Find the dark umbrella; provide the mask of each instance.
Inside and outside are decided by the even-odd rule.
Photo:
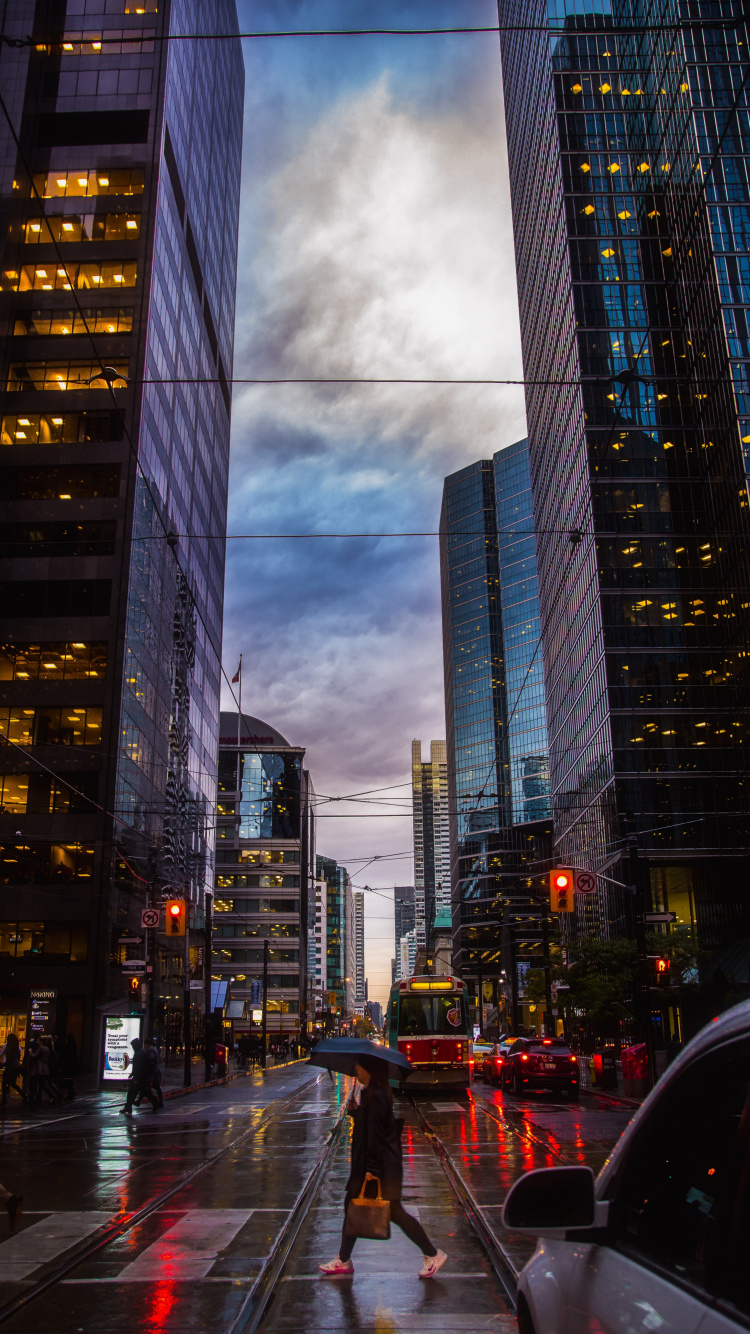
[[[308,1063],[333,1071],[353,1077],[355,1073],[355,1066],[362,1056],[372,1057],[387,1064],[389,1077],[396,1080],[405,1080],[413,1068],[405,1056],[396,1049],[380,1047],[365,1039],[341,1037],[324,1039],[318,1043],[311,1053]]]

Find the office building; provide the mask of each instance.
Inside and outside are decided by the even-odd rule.
[[[237,712],[221,712],[211,970],[213,980],[229,982],[228,996],[233,1003],[234,1034],[259,1030],[256,996],[264,975],[264,959],[267,951],[267,1025],[269,1037],[279,1033],[289,1036],[307,1027],[308,909],[315,864],[311,777],[304,766],[305,748],[292,746],[274,727],[243,712],[239,729]]]
[[[415,922],[415,886],[394,886],[394,932],[395,956],[392,962],[392,981],[396,981],[399,975],[400,957],[400,940],[410,930],[414,928]]]
[[[541,953],[540,929],[529,920],[545,893],[552,849],[543,672],[527,445],[524,439],[449,476],[445,481],[440,532],[452,899],[453,967],[478,990],[484,980],[514,1005],[517,963]]]
[[[5,35],[32,36],[31,47],[2,47],[0,73],[21,150],[4,119],[0,131],[0,186],[2,321],[0,656],[0,784],[2,1010],[19,1030],[34,991],[52,992],[49,1027],[76,1035],[86,1068],[99,1063],[102,1014],[146,1004],[145,952],[151,951],[157,1033],[168,1046],[181,1039],[184,960],[158,932],[154,950],[141,931],[141,909],[170,895],[188,900],[191,929],[202,929],[204,889],[210,887],[218,736],[224,566],[244,77],[240,42],[168,41],[172,32],[238,31],[234,0],[157,5],[69,0],[66,6],[9,4],[4,20]]]
[[[412,777],[416,939],[419,946],[426,948],[427,938],[436,911],[446,903],[450,904],[450,840],[449,836],[446,744],[444,740],[431,741],[430,746],[430,760],[423,762],[421,742],[415,739],[412,743]]]
[[[732,973],[746,976],[750,927],[747,746],[748,708],[749,516],[745,461],[750,437],[748,306],[750,175],[742,93],[748,73],[748,32],[740,3],[726,5],[718,28],[706,22],[714,11],[699,3],[673,25],[676,11],[663,0],[647,9],[648,31],[632,35],[646,12],[634,5],[541,6],[500,0],[501,43],[542,623],[556,852],[561,861],[604,870],[614,882],[628,878],[617,859],[634,828],[652,904],[674,911],[703,949],[733,948]],[[607,933],[628,928],[628,899],[617,886],[603,882],[579,923]],[[551,31],[502,31],[509,25],[547,25]]]
[[[399,956],[397,961],[398,973],[395,981],[411,977],[415,972],[417,949],[417,941],[416,928],[413,928],[401,937],[399,944]]]
[[[365,892],[357,890],[352,892],[353,922],[353,932],[352,936],[353,950],[353,959],[354,1001],[356,1005],[363,1005],[367,998],[365,971]]]
[[[321,1020],[327,1003],[325,995],[326,985],[325,952],[326,930],[326,883],[315,878],[314,885],[314,897],[311,893],[308,909],[308,1025]]]
[[[375,1028],[380,1031],[383,1025],[383,1018],[382,1007],[380,1003],[376,1001],[368,1001],[366,1009]]]
[[[334,1025],[351,1015],[353,1008],[353,949],[352,940],[353,920],[351,880],[345,867],[341,866],[333,859],[318,854],[316,860],[316,878],[325,885],[325,940],[322,944],[321,955],[325,957],[326,993],[326,1016]]]

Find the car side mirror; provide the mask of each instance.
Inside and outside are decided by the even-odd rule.
[[[529,1171],[512,1186],[504,1204],[502,1218],[503,1224],[508,1230],[562,1238],[569,1231],[606,1226],[610,1202],[595,1200],[595,1178],[591,1169],[583,1166],[567,1166]]]

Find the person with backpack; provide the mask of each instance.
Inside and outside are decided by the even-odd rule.
[[[27,1095],[24,1090],[18,1087],[17,1080],[22,1068],[19,1038],[15,1033],[8,1033],[5,1043],[0,1051],[0,1064],[2,1064],[2,1106],[6,1107],[8,1092],[12,1088],[20,1097],[25,1105],[27,1101]]]
[[[325,1276],[351,1276],[355,1270],[350,1258],[357,1238],[347,1227],[350,1201],[358,1197],[367,1183],[377,1178],[384,1199],[390,1202],[390,1218],[423,1253],[424,1262],[418,1276],[425,1279],[435,1277],[447,1260],[447,1254],[434,1246],[417,1219],[405,1211],[401,1202],[403,1169],[402,1162],[401,1135],[404,1121],[395,1119],[387,1060],[362,1054],[354,1068],[358,1083],[349,1101],[347,1109],[353,1120],[350,1176],[347,1180],[341,1244],[338,1255],[331,1261],[318,1267]]]

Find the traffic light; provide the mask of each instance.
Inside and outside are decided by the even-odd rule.
[[[184,936],[186,931],[186,905],[185,900],[181,899],[175,900],[168,900],[166,906],[166,934],[169,936]]]
[[[140,980],[134,976],[129,979],[129,998],[131,1002],[138,1002],[140,997]]]
[[[657,957],[655,961],[657,978],[664,977],[668,974],[670,966],[670,961],[664,957]]]
[[[556,868],[550,872],[550,911],[557,913],[570,912],[574,911],[574,870],[570,868]]]

